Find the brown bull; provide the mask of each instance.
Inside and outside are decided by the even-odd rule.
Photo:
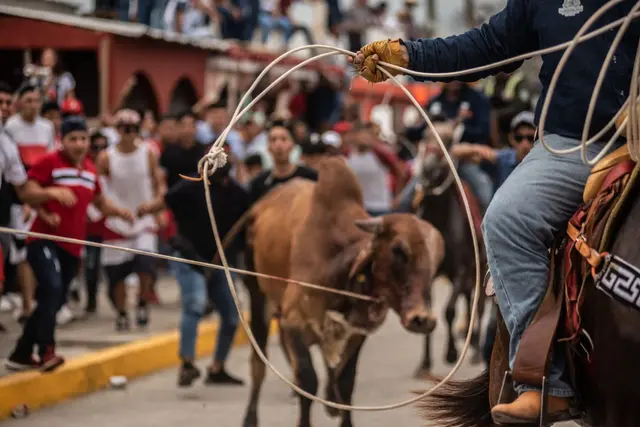
[[[359,351],[367,335],[377,329],[384,320],[389,308],[397,312],[406,330],[422,333],[430,332],[435,326],[435,318],[429,310],[429,301],[424,300],[426,286],[430,285],[444,254],[444,242],[439,232],[428,223],[408,214],[393,214],[371,219],[364,209],[361,189],[356,178],[341,157],[323,159],[319,165],[319,181],[294,180],[275,189],[253,207],[249,220],[248,268],[258,272],[355,292],[376,298],[376,302],[364,301],[272,280],[247,278],[247,285],[251,295],[251,328],[263,351],[266,347],[268,319],[276,312],[279,316],[284,346],[299,386],[314,395],[317,391],[318,382],[308,348],[315,344],[320,345],[329,373],[327,396],[329,400],[350,404],[355,380],[355,372]],[[251,365],[252,385],[250,400],[245,417],[245,427],[257,426],[257,408],[259,393],[265,374],[265,367],[254,352]],[[309,426],[311,401],[301,396],[299,426]],[[351,426],[350,413],[344,412],[341,427]],[[334,417],[338,411],[329,411]]]

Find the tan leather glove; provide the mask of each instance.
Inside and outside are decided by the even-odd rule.
[[[384,62],[406,68],[409,61],[408,54],[405,47],[401,44],[399,39],[393,40],[382,40],[370,43],[361,48],[356,58],[355,64],[359,71],[361,76],[371,82],[376,83],[387,80],[387,76],[376,68],[378,61]],[[391,75],[397,75],[402,73],[399,71],[388,69]]]
[[[627,106],[622,113],[618,118],[616,121],[615,125],[618,130],[622,125],[623,121],[627,118],[628,115],[630,110],[629,106]],[[637,114],[640,114],[640,103],[637,104],[636,110]]]

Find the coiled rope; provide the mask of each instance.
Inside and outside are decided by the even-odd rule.
[[[616,137],[620,135],[626,126],[628,144],[632,158],[637,162],[640,157],[640,121],[637,116],[637,103],[640,97],[640,88],[638,82],[638,72],[640,68],[640,42],[634,64],[629,98],[607,126],[591,139],[586,138],[597,97],[609,63],[624,33],[632,20],[640,16],[640,1],[638,1],[628,15],[591,32],[586,32],[606,11],[624,0],[611,0],[594,13],[571,41],[487,65],[457,72],[439,73],[421,73],[383,62],[378,62],[378,69],[398,86],[418,110],[434,135],[452,172],[463,201],[470,228],[476,261],[476,275],[475,292],[467,336],[459,359],[449,373],[437,384],[425,393],[398,403],[373,406],[353,406],[331,402],[306,392],[280,373],[268,360],[259,347],[241,311],[240,302],[230,275],[231,271],[255,276],[281,280],[324,291],[336,293],[359,299],[368,299],[363,296],[303,282],[271,276],[229,267],[218,231],[212,206],[208,179],[203,179],[209,215],[218,252],[222,262],[222,266],[106,244],[45,234],[0,227],[0,232],[97,247],[123,250],[128,252],[210,268],[223,269],[244,329],[254,350],[265,365],[296,392],[309,399],[340,410],[357,411],[384,411],[407,406],[431,394],[448,382],[460,367],[469,348],[473,326],[475,322],[482,283],[478,242],[473,225],[469,204],[457,172],[443,142],[428,116],[410,92],[386,70],[391,69],[414,76],[433,79],[457,77],[493,69],[539,55],[543,55],[567,49],[556,69],[545,100],[540,121],[540,140],[545,149],[555,154],[565,154],[581,150],[584,163],[592,164],[602,158]],[[619,26],[619,31],[607,55],[591,99],[580,146],[564,150],[556,150],[545,143],[543,133],[546,116],[558,78],[575,46]],[[309,45],[290,50],[277,58],[264,69],[240,101],[228,126],[214,143],[209,152],[199,161],[198,169],[202,177],[207,177],[226,163],[226,155],[222,147],[230,131],[242,115],[249,111],[262,97],[281,81],[294,71],[314,61],[336,54],[342,54],[355,57],[355,53],[335,47],[323,45]],[[308,49],[331,50],[302,62],[286,72],[272,83],[243,109],[239,110],[263,77],[278,63],[295,52]],[[603,135],[615,124],[628,104],[629,112],[612,139],[593,160],[586,159],[586,147]]]

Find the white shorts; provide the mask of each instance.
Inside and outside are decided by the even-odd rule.
[[[9,263],[13,265],[19,264],[25,261],[27,257],[26,242],[27,235],[17,234],[12,235],[9,253]],[[24,205],[17,204],[13,204],[10,209],[10,227],[17,230],[24,231],[29,231],[37,215],[33,210],[29,221],[24,221]]]
[[[104,243],[121,247],[157,253],[158,243],[158,236],[154,233],[148,232],[144,232],[134,238],[130,238],[119,240],[113,240],[105,241]],[[130,261],[134,258],[135,254],[121,250],[107,248],[103,248],[101,258],[103,266],[110,266],[119,265]]]

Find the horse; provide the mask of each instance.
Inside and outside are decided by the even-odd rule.
[[[456,304],[460,296],[464,296],[467,304],[467,317],[471,312],[476,270],[472,239],[467,218],[450,169],[430,134],[425,142],[421,142],[417,171],[419,185],[422,187],[414,201],[417,216],[435,226],[443,236],[445,241],[445,256],[437,275],[447,276],[452,285],[452,291],[445,310],[448,332],[447,347],[445,357],[446,362],[453,363],[459,358],[455,340],[454,322],[456,315]],[[481,296],[479,311],[475,325],[468,325],[474,328],[471,344],[474,351],[472,358],[473,363],[480,363],[482,359],[481,338],[481,320],[484,313],[484,296]],[[431,335],[425,335],[423,358],[416,372],[416,378],[430,378],[432,365],[431,354]],[[479,204],[469,188],[465,185],[467,198],[475,218],[476,235],[481,238]],[[447,145],[454,143],[454,124],[447,122],[439,122],[434,124]],[[486,256],[484,252],[484,246],[480,240],[480,248],[483,276],[486,271]],[[425,295],[425,300],[430,302],[430,295]]]
[[[640,253],[637,243],[640,237],[640,168],[627,157],[626,161],[611,169],[604,182],[594,174],[606,171],[596,165],[585,189],[584,203],[568,224],[566,236],[550,250],[551,269],[549,289],[533,322],[525,331],[519,350],[525,346],[524,337],[530,337],[526,351],[531,352],[535,334],[527,332],[537,327],[536,333],[546,332],[550,342],[539,351],[537,377],[543,377],[550,349],[557,340],[567,341],[568,371],[576,394],[581,424],[596,427],[636,427],[640,418],[640,392],[637,386],[640,368],[636,358],[640,348],[640,304],[638,300],[640,285]],[[508,386],[508,334],[502,318],[498,312],[498,327],[489,370],[472,379],[451,382],[419,403],[424,418],[444,427],[492,427],[496,425],[489,412],[493,406],[515,398],[515,392]],[[540,327],[546,299],[561,304],[557,322]],[[608,155],[600,162],[608,162]],[[539,425],[546,425],[543,417]]]

